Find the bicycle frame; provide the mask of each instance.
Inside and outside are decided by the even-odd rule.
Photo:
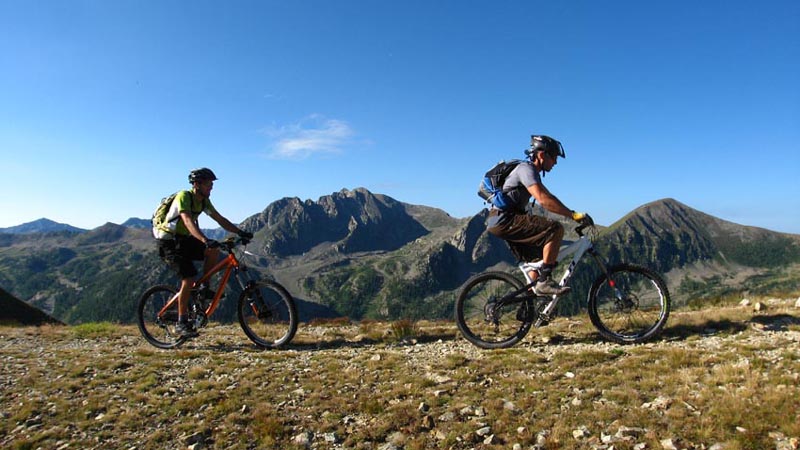
[[[232,274],[238,274],[240,269],[247,269],[238,261],[232,248],[227,248],[228,255],[222,259],[200,278],[195,281],[192,287],[195,288],[201,284],[210,280],[210,278],[220,271],[225,270],[221,278],[219,285],[211,302],[204,312],[206,317],[209,317],[217,308],[223,296],[224,290]],[[177,301],[178,295],[177,292],[165,305],[158,314],[160,316],[172,306]],[[236,276],[236,278],[243,290],[245,288],[244,284]]]
[[[579,236],[579,239],[560,249],[556,262],[561,262],[572,254],[573,258],[563,275],[558,286],[566,286],[572,277],[578,263],[586,253],[590,254],[600,266],[603,271],[607,273],[607,266],[600,258],[594,250],[592,241],[582,233],[584,226],[581,226],[575,229]],[[529,272],[538,270],[543,264],[542,260],[534,262],[527,262],[519,264],[518,268],[522,271],[527,283],[524,287],[500,299],[497,303],[504,304],[511,304],[528,298],[536,281],[530,277]],[[541,326],[543,319],[547,321],[558,304],[559,296],[553,295],[551,299],[539,313],[535,326]],[[526,293],[525,297],[518,297],[521,293]]]

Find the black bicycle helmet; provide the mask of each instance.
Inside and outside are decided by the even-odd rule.
[[[560,142],[548,136],[542,135],[531,135],[531,143],[530,148],[526,149],[525,153],[528,158],[532,160],[536,152],[541,151],[545,152],[554,158],[558,157],[565,158],[565,153],[563,147]]]
[[[191,171],[188,177],[190,183],[193,184],[198,181],[204,181],[209,180],[213,181],[218,179],[211,169],[205,168],[199,168]]]

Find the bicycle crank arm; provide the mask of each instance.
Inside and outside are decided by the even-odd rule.
[[[552,313],[555,309],[557,305],[559,298],[558,296],[553,296],[551,301],[539,312],[538,317],[534,324],[536,328],[546,325],[551,321],[553,317]]]

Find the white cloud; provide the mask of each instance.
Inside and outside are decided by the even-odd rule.
[[[338,154],[342,152],[342,147],[348,143],[354,134],[353,130],[345,121],[326,118],[320,115],[312,115],[294,124],[278,127],[272,127],[265,130],[267,135],[273,139],[268,157],[279,159],[304,159],[321,154]]]

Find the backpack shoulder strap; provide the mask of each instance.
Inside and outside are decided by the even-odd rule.
[[[194,193],[190,190],[184,190],[189,193],[191,201],[191,209],[193,213],[194,211],[195,197]],[[204,212],[206,210],[207,204],[206,200],[205,198],[201,200],[201,208],[200,212]]]

